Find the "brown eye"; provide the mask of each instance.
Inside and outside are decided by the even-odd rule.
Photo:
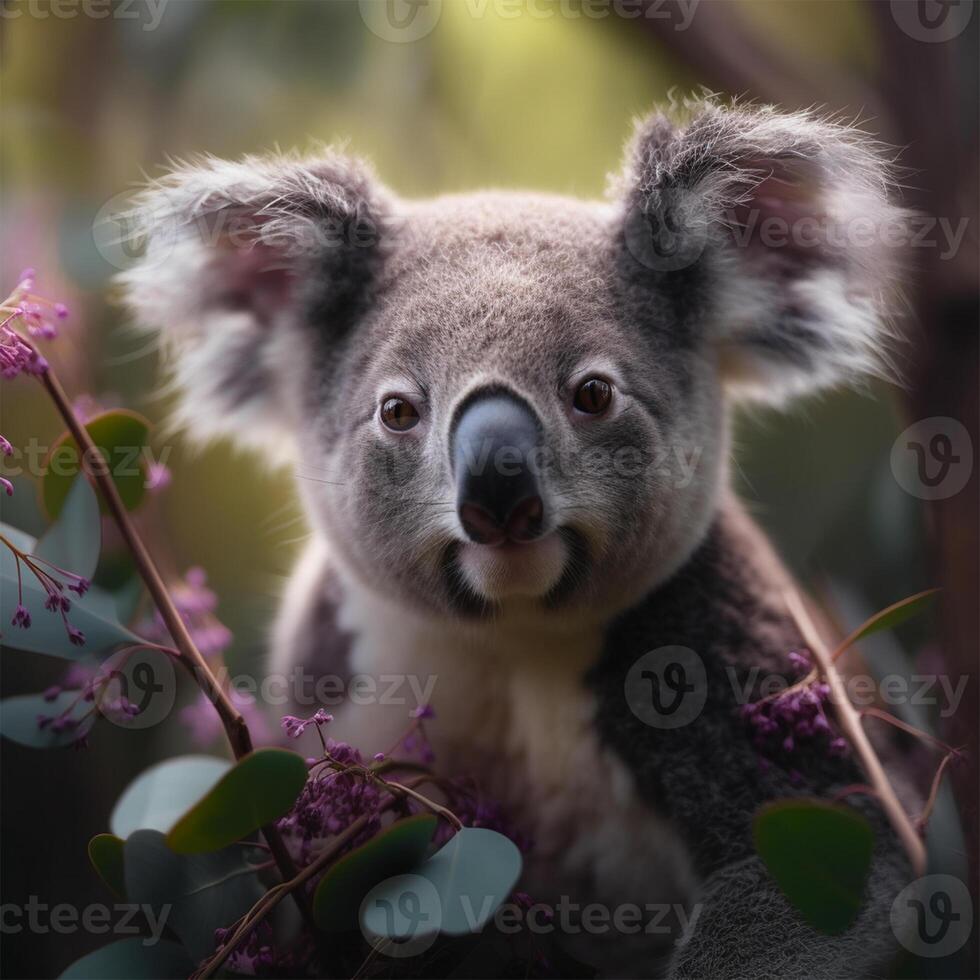
[[[391,430],[397,432],[403,432],[412,428],[419,422],[420,418],[416,408],[409,402],[396,396],[387,399],[382,403],[380,413],[384,425]]]
[[[574,399],[574,406],[578,411],[592,415],[599,415],[608,408],[612,397],[612,386],[607,382],[598,378],[587,379],[577,390]]]

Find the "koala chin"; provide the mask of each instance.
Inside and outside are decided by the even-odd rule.
[[[849,932],[832,937],[811,931],[768,875],[751,842],[751,815],[767,799],[832,794],[861,779],[852,760],[799,746],[794,771],[761,762],[738,708],[768,675],[794,676],[787,654],[804,645],[785,603],[786,573],[728,488],[729,416],[738,399],[783,404],[794,396],[887,372],[894,243],[907,216],[890,201],[891,179],[880,147],[859,131],[818,116],[707,100],[639,121],[605,199],[591,202],[533,193],[484,192],[408,202],[383,187],[367,164],[342,153],[193,160],[147,188],[137,203],[147,245],[143,259],[122,276],[127,301],[143,328],[159,331],[170,352],[182,419],[196,437],[229,436],[292,468],[313,533],[285,595],[273,642],[272,670],[410,678],[435,708],[434,749],[444,771],[473,774],[535,841],[524,886],[537,900],[621,908],[681,910],[641,929],[583,930],[566,938],[571,950],[609,976],[864,976],[884,968],[894,950],[888,909],[910,870],[877,806],[854,796],[877,830],[876,856],[863,909]],[[682,647],[697,707],[680,721],[637,708],[635,670]],[[349,704],[335,710],[337,734],[369,752],[385,748],[404,727],[409,704]]]

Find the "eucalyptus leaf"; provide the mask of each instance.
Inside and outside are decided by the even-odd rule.
[[[387,878],[405,873],[421,862],[426,853],[437,824],[436,816],[427,813],[413,815],[395,823],[360,847],[346,855],[324,873],[314,893],[313,914],[318,926],[328,932],[342,932],[356,929],[358,912],[364,896],[377,884]]]
[[[33,553],[60,568],[90,580],[94,574],[101,552],[101,520],[98,501],[95,492],[87,479],[75,479],[72,484],[59,518],[37,542]]]
[[[87,852],[91,863],[99,876],[111,891],[123,901],[126,897],[123,856],[124,841],[112,834],[98,834],[89,841]]]
[[[114,807],[110,820],[111,833],[124,839],[139,829],[152,829],[166,834],[184,812],[205,796],[232,766],[227,760],[205,755],[188,755],[166,760],[144,771],[128,786]]]
[[[49,701],[40,694],[16,696],[0,701],[0,734],[12,741],[31,748],[54,748],[66,746],[75,742],[90,730],[95,719],[91,704],[83,700],[77,691],[63,691]],[[50,723],[40,727],[39,716],[52,717],[58,716],[67,711],[67,717],[75,722],[74,726],[58,730]]]
[[[935,588],[915,594],[889,606],[872,617],[847,638],[841,649],[845,649],[862,639],[880,631],[892,629],[921,612],[929,605],[940,589]]]
[[[291,808],[305,785],[308,773],[306,761],[296,753],[282,749],[268,748],[251,753],[240,760],[186,813],[173,825],[166,841],[175,852],[186,854],[217,850],[245,837],[282,816]]]
[[[36,547],[37,539],[25,532],[9,524],[0,522],[0,534],[7,538],[11,543],[22,551],[31,552]],[[8,550],[4,545],[4,550]]]
[[[173,942],[162,940],[147,945],[143,938],[134,937],[114,942],[93,952],[71,964],[61,975],[62,980],[174,980],[187,977],[195,968],[196,964],[181,946]]]
[[[127,510],[132,510],[141,502],[146,492],[146,475],[142,450],[148,442],[149,422],[137,413],[124,409],[114,409],[94,417],[84,425],[94,444],[101,449],[108,462],[112,479]],[[66,431],[56,441],[46,461],[45,473],[40,486],[43,507],[52,519],[59,516],[68,496],[72,483],[78,479],[81,469],[77,444],[73,436]],[[100,498],[100,506],[105,510],[105,503]]]
[[[239,846],[208,854],[176,855],[167,845],[165,837],[157,831],[141,830],[132,834],[124,844],[125,890],[129,902],[152,907],[160,917],[169,908],[166,921],[195,960],[201,960],[215,950],[215,929],[230,926],[250,909],[266,890],[258,878],[256,863],[249,862],[248,857],[261,853],[255,848],[251,853]]]
[[[858,915],[863,899],[872,858],[874,834],[867,820],[853,808],[820,800],[786,799],[767,804],[758,811],[753,821],[753,834],[757,852],[788,900],[814,929],[832,935],[844,932]]]
[[[132,621],[136,615],[145,591],[143,580],[138,576],[133,576],[117,589],[110,592],[118,619],[124,624]]]
[[[521,852],[507,837],[486,828],[463,828],[434,855],[409,873],[393,877],[372,889],[361,906],[360,923],[366,935],[378,938],[403,938],[400,934],[390,935],[393,910],[411,910],[408,935],[416,940],[436,930],[451,936],[462,936],[481,931],[516,884],[522,868]]]

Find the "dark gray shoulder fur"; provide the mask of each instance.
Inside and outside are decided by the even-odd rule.
[[[827,937],[810,929],[785,899],[754,850],[751,834],[752,816],[761,804],[777,798],[805,796],[831,797],[838,788],[863,781],[853,761],[799,745],[794,755],[795,774],[777,765],[763,768],[740,709],[739,691],[752,691],[768,673],[794,677],[787,654],[803,643],[780,597],[785,574],[760,533],[734,502],[724,506],[707,538],[684,568],[610,627],[603,655],[587,680],[597,697],[597,722],[602,738],[634,772],[640,793],[669,817],[687,845],[703,884],[697,901],[703,904],[694,935],[676,954],[671,975],[697,977],[741,976],[818,977],[865,976],[881,970],[898,947],[889,925],[889,910],[895,895],[911,879],[905,855],[876,805],[859,796],[847,799],[869,817],[876,832],[876,854],[863,912],[845,936]],[[628,670],[647,651],[672,644],[693,650],[705,666],[706,684],[704,707],[693,721],[673,729],[648,726],[628,707],[625,689]]]

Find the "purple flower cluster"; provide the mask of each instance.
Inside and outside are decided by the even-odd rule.
[[[833,755],[844,755],[848,749],[847,742],[835,733],[824,710],[831,691],[826,683],[815,680],[802,686],[794,685],[783,692],[745,705],[741,708],[741,714],[752,730],[754,745],[762,757],[760,763],[763,769],[768,768],[769,760],[790,766],[796,749],[803,746],[825,746],[826,751]],[[789,654],[789,659],[800,675],[804,676],[811,670],[811,660],[807,652]]]
[[[307,719],[289,715],[282,717],[282,727],[289,738],[297,738],[315,728],[323,747],[322,755],[307,760],[310,770],[306,785],[290,812],[275,824],[296,863],[306,867],[324,845],[362,817],[367,817],[364,827],[347,844],[346,850],[353,850],[378,834],[391,807],[392,796],[372,769],[354,746],[325,736],[325,731],[334,718],[323,709],[319,709]],[[290,942],[288,953],[276,943],[272,929],[263,921],[226,962],[233,973],[251,976],[307,976],[315,956],[315,945],[306,930]],[[474,780],[440,781],[447,804],[464,826],[489,828],[508,835],[525,853],[533,847],[531,841],[516,833],[499,806],[481,796]],[[395,748],[411,744],[432,755],[422,728],[423,720],[434,718],[434,711],[427,705],[411,711],[409,728]],[[434,843],[441,846],[453,832],[448,823],[440,820]],[[416,799],[407,799],[398,804],[408,813],[422,812],[425,806]],[[216,930],[215,940],[218,947],[227,942],[234,928]],[[392,753],[379,753],[372,758],[375,763],[385,761]],[[397,773],[397,761],[391,761]]]
[[[311,718],[303,719],[295,716],[287,715],[283,716],[281,720],[282,726],[288,738],[299,738],[311,725],[319,729],[333,721],[333,716],[319,708]]]
[[[291,811],[278,822],[277,826],[294,858],[301,865],[306,865],[325,840],[340,833],[361,816],[368,816],[364,827],[349,843],[350,848],[359,846],[377,833],[382,823],[382,806],[387,795],[376,783],[359,774],[335,770],[325,765],[314,765],[309,779]],[[363,761],[359,752],[348,744],[327,739],[326,751],[330,759],[343,765],[362,766]]]
[[[85,634],[70,623],[68,616],[71,606],[71,601],[66,594],[66,590],[76,593],[81,598],[92,585],[88,579],[59,567],[38,556],[21,551],[4,538],[2,543],[10,549],[15,558],[18,580],[18,600],[11,622],[12,626],[24,629],[30,629],[32,621],[31,613],[24,604],[23,585],[24,570],[33,575],[45,592],[44,608],[60,615],[70,642],[75,646],[85,645]]]
[[[48,365],[45,359],[13,329],[13,325],[23,326],[32,338],[51,339],[57,336],[57,322],[66,318],[69,311],[64,304],[51,302],[34,294],[35,274],[34,269],[27,269],[22,273],[14,290],[0,307],[3,317],[0,321],[0,376],[10,380],[21,374],[39,375],[47,371]]]
[[[184,621],[196,646],[205,657],[212,657],[221,654],[229,647],[233,639],[232,632],[216,618],[217,596],[206,584],[207,576],[203,568],[193,567],[186,572],[184,579],[173,584],[170,589],[171,598]],[[171,645],[173,641],[159,612],[155,611],[153,615],[142,622],[136,630],[144,637],[158,643]]]
[[[122,725],[139,714],[139,708],[121,694],[111,698],[105,696],[108,686],[119,674],[118,664],[119,656],[96,667],[82,663],[73,665],[64,675],[60,684],[50,686],[43,693],[44,701],[53,702],[64,692],[76,692],[77,696],[71,704],[57,715],[38,714],[37,727],[59,733],[76,729],[79,734],[74,743],[77,747],[86,747],[87,737],[98,712]],[[77,710],[81,704],[90,704],[90,708],[80,715]]]
[[[288,951],[276,945],[272,927],[268,921],[261,921],[248,935],[240,947],[232,952],[226,962],[227,968],[233,975],[298,977],[310,975],[309,968],[315,957],[315,944],[305,929],[291,941]],[[231,937],[234,927],[216,929],[215,934],[216,949],[220,949]]]
[[[13,445],[2,435],[0,435],[0,453],[4,456],[10,456],[13,452]],[[0,486],[8,496],[13,496],[13,485],[10,480],[0,477]]]

